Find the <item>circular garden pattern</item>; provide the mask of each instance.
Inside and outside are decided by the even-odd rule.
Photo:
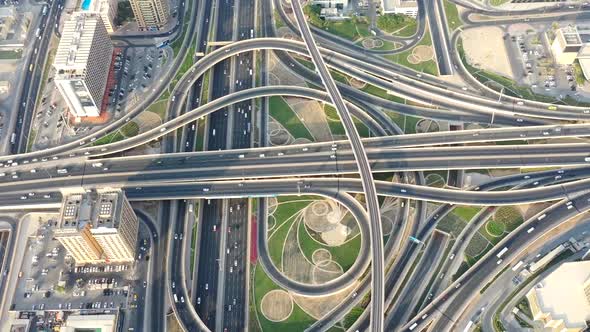
[[[264,317],[270,321],[277,322],[283,321],[288,318],[291,314],[293,310],[293,301],[289,293],[283,290],[272,290],[267,293],[263,296],[261,303],[261,310]]]

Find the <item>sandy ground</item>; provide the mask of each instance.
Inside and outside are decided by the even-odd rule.
[[[509,77],[513,77],[513,75],[503,38],[503,32],[501,28],[497,27],[481,27],[479,28],[469,29],[462,32],[463,44],[468,61],[476,67],[491,71]],[[485,39],[485,43],[480,42]]]
[[[298,218],[290,229],[285,241],[283,248],[283,260],[282,268],[285,275],[299,282],[314,284],[327,282],[341,275],[343,271],[340,265],[333,261],[319,261],[318,265],[314,265],[308,258],[304,256],[301,250],[298,237],[299,222],[303,221]]]
[[[329,246],[339,246],[345,243],[348,238],[349,234],[351,233],[350,229],[346,226],[341,224],[337,224],[334,228],[326,232],[321,233],[321,237],[324,242]]]
[[[438,77],[440,80],[447,81],[447,82],[459,85],[466,86],[468,85],[463,79],[460,75],[446,75],[444,76],[440,76]],[[446,124],[446,121],[442,121],[438,120],[441,122],[445,122]]]
[[[290,97],[285,100],[302,121],[316,141],[327,141],[332,140],[329,127],[326,120],[322,105],[316,101],[311,101],[306,99]],[[272,85],[278,85],[299,86],[306,87],[305,81],[300,77],[296,75],[288,68],[280,63],[274,55],[269,58],[269,83]]]
[[[133,120],[138,124],[139,128],[139,132],[140,134],[152,129],[156,127],[161,124],[161,119],[159,115],[153,112],[147,111],[143,112],[142,112]]]
[[[417,57],[420,61],[427,61],[433,59],[434,55],[434,51],[432,47],[430,46],[422,45],[418,45],[420,46],[417,46],[413,49],[412,54]]]
[[[322,248],[314,251],[312,255],[312,262],[317,265],[321,263],[322,262],[331,260],[331,253],[327,250]]]
[[[292,109],[314,138],[316,142],[329,141],[333,140],[330,129],[328,125],[323,107],[319,102],[301,98],[290,97],[285,99]]]
[[[354,78],[349,78],[348,81],[351,86],[357,89],[363,89],[367,84],[366,82],[358,80]]]
[[[379,48],[383,46],[385,44],[384,43],[381,39],[373,38],[366,38],[362,40],[362,43],[363,47],[368,49]]]
[[[313,266],[301,252],[298,241],[297,234],[297,226],[300,220],[296,220],[290,230],[285,240],[282,256],[282,269],[286,276],[299,282],[306,283],[312,283],[312,270]]]
[[[316,232],[325,232],[334,229],[342,218],[342,214],[338,205],[333,200],[323,200],[321,201],[317,201],[309,205],[304,212],[304,220],[307,227]]]
[[[528,204],[514,206],[521,212],[525,221],[538,213],[544,209],[550,206],[550,203],[538,203],[536,204]]]
[[[318,319],[325,315],[333,308],[343,300],[344,300],[347,295],[354,290],[358,283],[355,282],[345,289],[329,296],[312,297],[308,297],[295,294],[292,294],[293,300],[307,313],[314,318]]]
[[[293,301],[289,293],[283,290],[273,290],[265,294],[261,301],[261,311],[265,318],[271,321],[277,322],[282,321],[286,319],[291,315],[293,308]]]
[[[276,197],[269,197],[267,200],[267,206],[268,214],[274,214],[278,206],[278,201]]]
[[[343,271],[342,267],[335,261],[325,261],[313,267],[312,272],[312,279],[315,284],[322,284],[330,281],[342,275]]]
[[[420,63],[421,62],[420,58],[412,53],[407,56],[407,60],[410,64],[414,64],[415,65]]]
[[[338,204],[330,200],[325,200],[312,203],[303,211],[303,216],[306,227],[320,234],[322,241],[329,246],[340,246],[350,239],[350,236],[353,232],[352,225],[346,224],[345,213]]]
[[[275,53],[269,53],[273,55],[269,57],[269,63],[268,67],[269,75],[269,81],[270,85],[285,85],[306,87],[305,81],[301,77],[296,75],[288,68],[282,64],[274,54]]]

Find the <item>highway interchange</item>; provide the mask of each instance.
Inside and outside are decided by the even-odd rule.
[[[469,300],[501,271],[520,258],[528,246],[554,228],[590,209],[590,147],[583,138],[576,143],[561,143],[556,139],[590,137],[590,108],[562,105],[550,110],[548,104],[511,97],[498,98],[497,93],[474,80],[464,68],[454,49],[460,34],[448,32],[442,1],[420,1],[418,34],[403,41],[402,50],[414,46],[429,24],[441,74],[459,73],[471,85],[467,88],[445,83],[428,75],[423,75],[337,40],[318,28],[309,29],[299,1],[291,2],[296,25],[286,13],[280,1],[274,1],[276,11],[303,41],[273,38],[271,5],[245,0],[212,2],[201,0],[194,2],[184,42],[173,68],[179,67],[193,39],[205,54],[188,69],[172,90],[166,123],[129,139],[94,147],[91,142],[120,127],[157,99],[176,72],[168,73],[149,96],[124,117],[76,141],[46,150],[25,153],[20,142],[10,156],[1,156],[0,206],[26,209],[59,204],[61,189],[72,187],[95,188],[107,186],[124,188],[130,201],[163,201],[157,227],[148,221],[156,253],[152,260],[158,274],[149,285],[154,298],[167,297],[184,331],[247,330],[248,302],[248,228],[233,225],[249,225],[249,197],[311,194],[333,199],[349,210],[358,223],[363,243],[354,265],[338,278],[324,284],[303,284],[286,277],[272,261],[266,239],[267,224],[259,222],[257,230],[258,261],[272,280],[284,289],[307,296],[329,295],[360,281],[354,292],[308,330],[326,331],[348,313],[365,294],[371,293],[371,304],[351,329],[378,331],[419,330],[429,325],[436,331],[451,331]],[[522,224],[417,313],[410,311],[422,295],[408,285],[441,259],[444,237],[434,231],[436,224],[458,204],[484,206],[512,205],[552,201],[551,205]],[[250,131],[252,100],[272,96],[297,96],[335,105],[347,135],[347,140],[272,147],[253,147],[253,140],[266,141],[266,129],[256,139]],[[558,169],[497,178],[485,184],[465,189],[443,189],[425,186],[421,171],[554,166]],[[257,86],[249,72],[255,65],[255,53],[263,50],[274,51],[281,61],[310,82],[325,88],[326,92],[317,89],[275,85]],[[490,125],[485,129],[404,135],[379,108],[434,119]],[[390,196],[417,202],[417,212],[410,218],[408,202],[398,221],[400,232],[384,243],[377,196]],[[336,70],[423,106],[398,104],[333,81],[330,71]],[[189,220],[197,213],[200,231],[194,277],[187,276],[187,242],[177,235],[190,233]],[[162,141],[162,154],[122,157],[117,154],[155,140]],[[462,19],[471,25],[470,13],[486,14],[501,20],[509,20],[511,14],[473,7],[470,1],[454,1],[469,9]],[[372,175],[389,171],[415,175],[415,183],[375,181]],[[196,151],[196,137],[188,129],[206,116],[206,152]],[[163,303],[149,306],[154,331],[161,330]],[[351,119],[354,115],[369,127],[374,137],[361,139]],[[317,73],[302,66],[292,55],[310,57],[316,67]],[[206,48],[210,29],[217,41],[234,41],[225,46]],[[574,15],[571,8],[555,7],[541,13]],[[538,140],[532,144],[491,145],[487,142]],[[436,211],[427,215],[423,201],[443,203]],[[201,91],[203,74],[210,72],[210,91]],[[256,28],[255,8],[262,8],[261,30]],[[225,253],[225,247],[235,245],[241,255]],[[510,249],[499,264],[495,256],[504,248]],[[357,201],[352,194],[364,194],[366,206]],[[409,234],[424,242],[425,246],[407,240]],[[227,310],[232,301],[239,304],[239,310]],[[228,273],[235,261],[240,273]],[[213,226],[223,230],[216,235],[208,231]],[[205,94],[210,94],[206,104],[198,100]],[[29,104],[21,109],[26,121]],[[516,14],[533,15],[541,11],[527,11]],[[234,21],[236,11],[247,13]],[[175,294],[184,299],[179,303],[172,298]],[[40,47],[48,48],[45,36]],[[199,211],[191,211],[197,201]]]

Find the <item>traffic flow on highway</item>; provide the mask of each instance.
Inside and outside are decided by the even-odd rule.
[[[0,137],[0,330],[17,330],[25,320],[32,331],[63,328],[129,331],[491,331],[584,331],[590,328],[590,303],[576,302],[590,277],[590,74],[589,3],[578,1],[385,0],[365,3],[336,0],[133,0],[120,2],[116,9],[103,0],[73,4],[57,0],[42,3],[1,2],[0,9],[33,14],[17,63],[3,63],[13,55],[1,53],[0,68],[25,68],[21,81],[1,86],[14,92],[14,111]],[[35,145],[43,116],[60,112],[54,144]],[[113,57],[95,56],[111,49]]]

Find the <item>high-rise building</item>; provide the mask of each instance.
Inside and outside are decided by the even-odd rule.
[[[89,193],[73,194],[66,196],[62,204],[59,227],[54,232],[55,238],[62,244],[78,265],[117,262],[133,262],[138,230],[138,220],[122,191],[109,189],[105,189]]]
[[[167,0],[130,0],[131,7],[137,22],[138,26],[141,30],[158,30],[168,23],[170,13]]]
[[[113,47],[105,26],[100,15],[95,13],[74,12],[65,23],[53,65],[56,71],[55,84],[68,105],[71,114],[77,117],[99,116],[108,76],[113,51]]]
[[[118,0],[83,0],[80,5],[80,11],[90,13],[98,13],[101,17],[108,33],[114,32],[115,26],[115,20],[117,13]]]
[[[138,220],[129,203],[121,191],[108,191],[103,193],[99,193],[96,203],[96,215],[92,231],[92,235],[96,240],[104,251],[105,259],[109,261],[133,261],[134,257],[134,251],[137,240],[138,226]]]
[[[55,238],[59,241],[78,264],[90,263],[100,261],[103,256],[103,250],[93,238],[90,231],[90,214],[91,210],[90,201],[82,194],[74,194],[65,198],[62,204],[59,227],[54,232]]]
[[[561,28],[556,31],[556,35],[551,47],[554,55],[555,61],[559,64],[572,64],[577,57],[579,52],[583,45],[581,38],[576,27],[574,26],[566,26],[568,27]]]
[[[573,262],[567,262],[562,264],[527,292],[526,296],[530,306],[533,320],[540,323],[543,327],[538,330],[555,332],[568,331],[585,331],[589,327],[587,323],[590,319],[590,261],[575,261]]]

